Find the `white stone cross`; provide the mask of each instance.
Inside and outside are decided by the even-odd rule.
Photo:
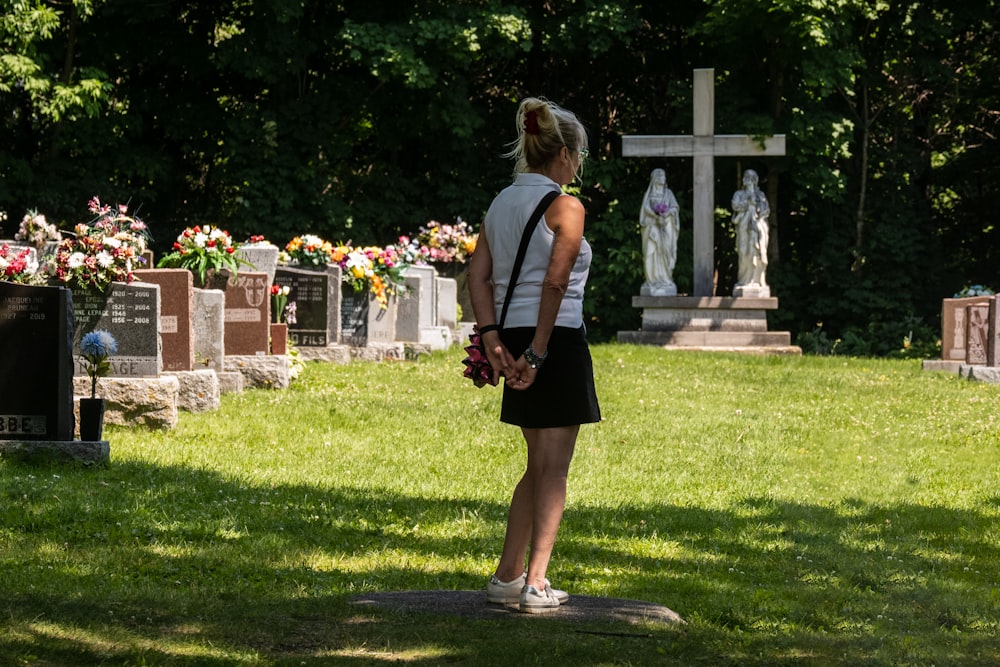
[[[644,135],[622,136],[622,153],[624,157],[693,157],[693,227],[694,237],[693,288],[694,296],[713,296],[714,252],[714,157],[719,156],[725,157],[748,156],[777,156],[785,154],[785,135],[777,135],[765,138],[763,146],[749,135],[714,135],[714,69],[694,69],[693,110],[694,136],[674,135]]]

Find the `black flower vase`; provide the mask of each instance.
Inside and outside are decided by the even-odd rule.
[[[101,398],[80,398],[79,402],[80,422],[80,441],[93,442],[102,441],[103,423],[105,408],[105,399]]]

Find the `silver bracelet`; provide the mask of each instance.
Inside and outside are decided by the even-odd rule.
[[[548,349],[544,354],[539,355],[535,352],[531,343],[530,342],[528,347],[523,353],[526,361],[531,368],[536,369],[540,368],[543,364],[548,355]]]

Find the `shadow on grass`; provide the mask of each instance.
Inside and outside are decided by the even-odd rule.
[[[304,661],[370,664],[403,659],[414,664],[515,664],[540,644],[563,665],[595,662],[749,664],[897,664],[936,660],[940,664],[990,664],[1000,661],[997,639],[1000,597],[995,566],[1000,560],[995,520],[1000,495],[978,511],[904,504],[876,506],[857,501],[829,507],[752,498],[722,509],[661,505],[613,508],[569,505],[551,574],[559,586],[583,593],[649,601],[673,608],[692,624],[685,630],[650,628],[649,641],[617,639],[551,618],[505,617],[499,621],[360,610],[348,604],[353,595],[374,591],[481,588],[500,544],[507,506],[478,500],[424,498],[374,491],[239,482],[211,471],[120,462],[99,470],[0,464],[0,573],[4,634],[0,641],[0,664],[300,664]]]

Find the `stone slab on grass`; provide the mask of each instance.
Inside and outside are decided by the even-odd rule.
[[[507,617],[530,618],[545,618],[575,622],[623,622],[635,625],[649,623],[657,623],[669,625],[682,625],[686,623],[677,613],[664,606],[653,603],[632,600],[574,595],[556,611],[544,614],[526,614],[519,612],[516,605],[500,605],[487,603],[485,590],[475,591],[429,591],[378,592],[355,596],[350,603],[359,607],[379,608],[394,612],[426,613],[440,615],[444,614],[475,618],[496,618]]]
[[[288,357],[275,355],[227,355],[224,360],[224,367],[226,372],[238,372],[242,374],[245,387],[279,389],[287,389],[290,383],[290,365]]]

